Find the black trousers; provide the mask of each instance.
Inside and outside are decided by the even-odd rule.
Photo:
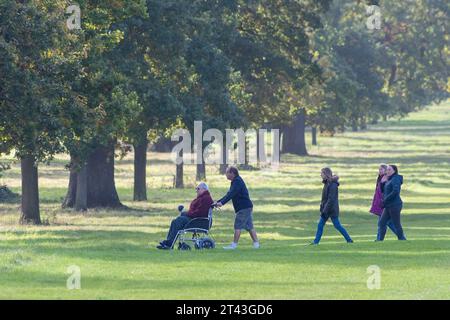
[[[183,213],[172,221],[171,224],[167,237],[167,242],[171,245],[175,238],[179,230],[182,230],[187,223],[191,220],[191,218],[187,216],[185,212],[183,212]]]
[[[387,225],[389,221],[390,219],[395,227],[396,233],[399,240],[406,240],[401,223],[400,219],[401,209],[402,211],[402,206],[396,206],[398,207],[385,208],[381,217],[379,221],[379,239],[377,240],[384,240],[387,229]]]

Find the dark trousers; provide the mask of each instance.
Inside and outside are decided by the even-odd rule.
[[[385,208],[381,217],[379,221],[379,228],[378,232],[379,238],[378,240],[382,241],[384,240],[387,229],[387,225],[389,220],[391,220],[395,228],[396,232],[396,234],[399,240],[406,240],[401,223],[400,218],[400,214],[402,209],[401,205],[397,207]]]
[[[170,246],[172,244],[178,232],[178,231],[182,230],[187,223],[191,220],[191,218],[187,216],[185,212],[182,212],[180,216],[179,216],[173,220],[172,220],[170,228],[167,237],[167,242]]]
[[[391,219],[390,218],[387,222],[387,226],[393,233],[397,235],[397,232],[393,223]],[[380,238],[379,232],[379,228],[377,226],[378,231],[377,236],[377,240],[381,239]],[[378,224],[381,219],[381,215],[379,216],[378,217]]]

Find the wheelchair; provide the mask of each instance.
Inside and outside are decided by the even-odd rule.
[[[191,250],[191,245],[197,250],[207,249],[211,249],[215,248],[215,242],[210,235],[209,232],[212,226],[212,221],[213,211],[214,207],[210,207],[208,213],[208,217],[202,218],[195,218],[189,221],[182,230],[178,231],[178,232],[171,246],[171,249],[173,249],[178,241],[178,250]],[[189,246],[189,241],[191,244]]]

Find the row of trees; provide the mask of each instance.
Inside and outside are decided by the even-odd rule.
[[[67,30],[65,11],[70,3],[64,0],[46,1],[42,0],[18,1],[0,0],[0,153],[14,152],[22,164],[22,223],[40,223],[37,163],[49,162],[56,153],[70,154],[68,191],[63,206],[83,210],[95,207],[122,207],[114,182],[114,159],[117,152],[124,154],[134,148],[134,201],[147,200],[146,179],[147,147],[150,140],[168,134],[178,127],[193,132],[194,120],[203,120],[203,130],[241,127],[245,129],[265,127],[282,128],[282,152],[306,155],[305,126],[331,134],[350,125],[355,130],[384,117],[402,115],[447,97],[448,62],[448,4],[443,1],[420,1],[405,8],[393,0],[381,3],[383,21],[381,30],[370,31],[366,26],[368,2],[337,0],[274,1],[270,0],[248,1],[240,0],[178,1],[174,0],[78,1],[82,15],[82,30]],[[183,187],[183,164],[177,166],[176,186]],[[197,166],[197,179],[205,178],[205,164]]]
[[[419,109],[431,103],[440,101],[448,97],[447,82],[449,78],[449,24],[448,14],[450,7],[448,2],[442,1],[427,0],[404,3],[388,0],[371,2],[380,6],[381,30],[368,28],[366,24],[367,17],[365,9],[354,5],[354,1],[335,0],[323,19],[324,27],[316,32],[313,38],[313,45],[318,62],[324,71],[324,82],[306,87],[308,102],[309,123],[322,131],[333,133],[337,130],[343,130],[348,125],[352,130],[365,129],[369,123],[374,123],[392,116],[402,116]]]

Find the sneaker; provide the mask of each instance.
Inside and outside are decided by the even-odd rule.
[[[354,241],[353,240],[349,240],[349,241],[346,242],[348,243],[353,243]]]
[[[159,245],[158,244],[157,249],[164,250],[170,250],[170,247],[168,246],[163,245]]]
[[[237,244],[235,243],[231,243],[229,246],[223,247],[223,249],[228,250],[233,250],[237,248]]]
[[[255,249],[259,249],[260,248],[260,244],[259,241],[257,242],[253,242],[253,248]]]
[[[316,246],[320,243],[312,242],[306,245],[310,246],[312,245]]]
[[[170,247],[171,245],[171,243],[169,241],[165,240],[161,241],[159,244],[162,246]]]

